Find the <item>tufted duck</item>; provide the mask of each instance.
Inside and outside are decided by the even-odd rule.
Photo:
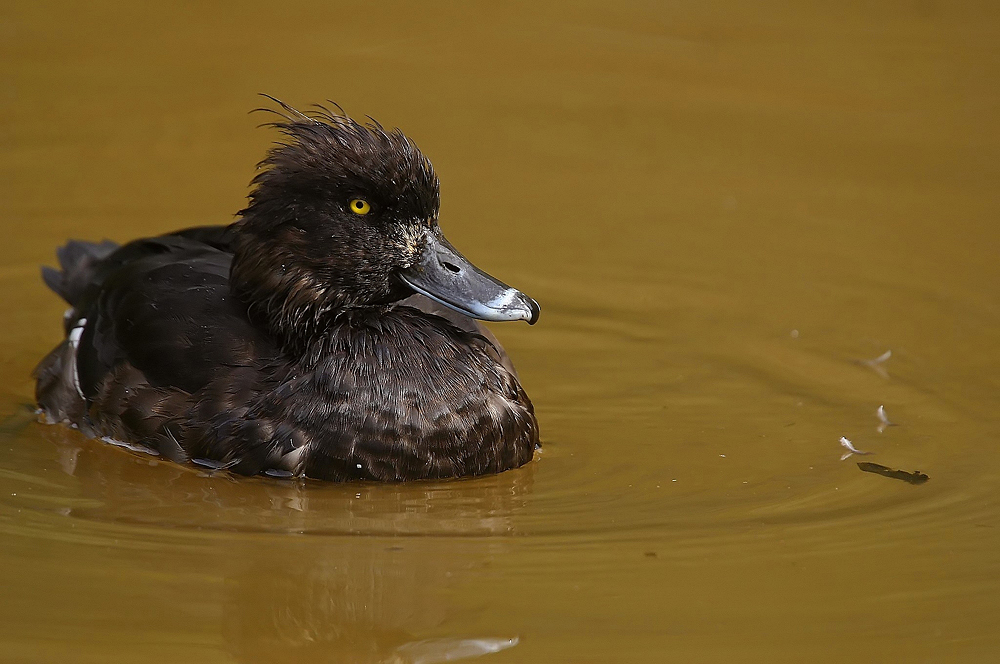
[[[66,338],[35,370],[37,402],[46,421],[71,423],[88,435],[187,462],[247,475],[301,476],[324,479],[394,481],[478,475],[503,471],[529,462],[538,443],[538,427],[532,406],[503,347],[475,320],[536,322],[540,308],[534,300],[476,268],[445,239],[438,225],[439,181],[429,161],[405,135],[319,107],[306,114],[278,102],[276,127],[286,138],[270,150],[253,182],[248,204],[232,225],[193,228],[124,244],[71,241],[57,252],[62,269],[43,268],[44,281],[71,305],[64,319]]]

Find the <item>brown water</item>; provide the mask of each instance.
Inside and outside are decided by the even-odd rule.
[[[1000,646],[1000,224],[1000,16],[991,4],[915,1],[877,3],[584,3],[344,5],[264,2],[132,4],[7,2],[0,11],[0,223],[6,234],[0,252],[0,416],[0,662],[442,662],[481,654],[488,662],[991,661]],[[302,105],[332,97],[350,112],[404,128],[433,160],[443,181],[442,226],[468,257],[542,302],[541,324],[497,326],[537,407],[545,447],[534,463],[494,478],[402,486],[332,485],[203,475],[32,422],[30,369],[59,339],[62,304],[42,286],[37,269],[67,237],[126,239],[231,218],[273,133],[255,128],[259,91]],[[859,471],[857,460],[930,475],[921,486]],[[841,460],[841,435],[875,455]],[[897,425],[877,431],[879,404]]]

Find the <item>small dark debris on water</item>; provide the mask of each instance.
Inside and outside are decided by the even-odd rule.
[[[860,470],[907,482],[914,485],[923,484],[929,480],[929,476],[919,471],[909,472],[894,469],[876,463],[866,462],[858,462],[858,466]]]
[[[877,428],[878,433],[883,433],[886,428],[897,425],[889,420],[885,410],[884,405],[880,405],[876,411],[876,415],[880,422]]]
[[[654,551],[647,551],[644,553],[645,557],[653,558],[657,558],[657,553]]]
[[[859,450],[853,446],[852,441],[843,436],[840,439],[840,444],[849,451],[843,454],[840,458],[841,461],[845,460],[853,454],[862,455],[868,455],[873,454],[872,452]]]

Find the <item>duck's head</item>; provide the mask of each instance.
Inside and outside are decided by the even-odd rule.
[[[439,181],[428,159],[398,130],[387,131],[376,123],[364,124],[322,108],[305,115],[281,103],[280,121],[271,124],[285,135],[260,164],[261,172],[255,177],[248,207],[240,212],[231,281],[239,294],[282,332],[319,323],[322,318],[343,309],[389,304],[418,292],[471,317],[493,321],[523,320],[534,324],[540,309],[535,301],[475,267],[446,240],[438,225]]]

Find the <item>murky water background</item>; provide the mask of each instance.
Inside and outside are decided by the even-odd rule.
[[[1000,85],[1000,15],[992,4],[918,1],[875,3],[577,3],[558,5],[259,3],[7,3],[0,10],[0,321],[0,662],[440,662],[482,654],[489,662],[990,661],[1000,646],[1000,287]],[[403,128],[432,159],[443,181],[442,224],[454,243],[476,263],[536,297],[544,308],[539,326],[497,326],[539,414],[545,448],[532,465],[493,478],[400,486],[326,485],[204,475],[32,422],[30,370],[59,339],[62,305],[37,276],[66,237],[120,240],[231,218],[273,133],[256,127],[257,91],[300,105],[332,98],[353,114]],[[930,475],[922,486],[860,472],[856,460]],[[841,461],[840,435],[875,455]],[[896,426],[877,430],[880,403]],[[862,363],[891,350],[891,358],[875,367]]]

